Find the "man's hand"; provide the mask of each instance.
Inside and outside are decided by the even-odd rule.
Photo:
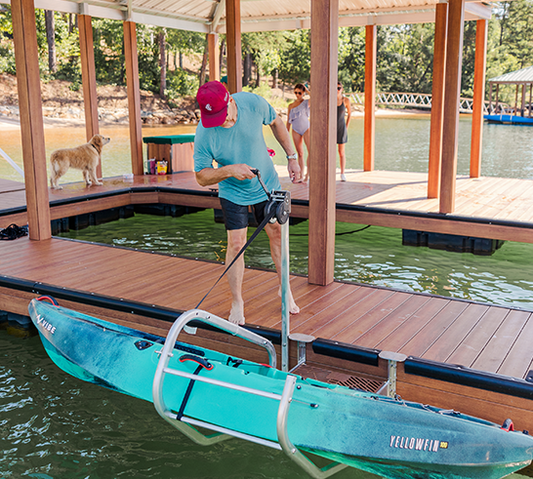
[[[230,165],[226,168],[231,168],[233,177],[239,180],[244,180],[251,179],[255,178],[256,174],[250,166],[246,164],[237,164],[233,165]]]
[[[287,168],[288,168],[289,176],[290,180],[294,183],[298,183],[302,181],[301,176],[301,170],[298,161],[295,159],[291,159],[293,160],[289,160]]]

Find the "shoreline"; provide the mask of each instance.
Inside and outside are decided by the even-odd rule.
[[[76,118],[52,118],[43,116],[44,129],[54,128],[73,127],[85,128],[85,120]],[[413,117],[430,116],[430,111],[418,110],[404,110],[382,109],[376,109],[376,117]],[[0,114],[0,131],[20,130],[20,120],[16,117],[10,117]],[[107,127],[116,126],[128,126],[128,120],[110,122],[101,120],[100,124]],[[364,111],[355,110],[351,114],[352,118],[360,118],[364,117]],[[194,125],[191,123],[184,123],[184,125]]]

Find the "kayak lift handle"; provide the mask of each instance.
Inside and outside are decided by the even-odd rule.
[[[347,467],[348,465],[334,462],[320,469],[308,458],[290,441],[287,430],[289,410],[297,380],[296,376],[288,374],[285,383],[283,391],[281,395],[221,381],[208,376],[201,376],[169,368],[168,363],[173,354],[174,346],[178,335],[185,324],[194,319],[199,319],[232,333],[234,328],[245,329],[201,310],[192,310],[182,314],[174,323],[165,341],[154,377],[152,392],[154,405],[160,416],[192,440],[201,445],[210,445],[234,437],[239,438],[275,449],[281,450],[312,477],[316,479],[324,479]],[[279,401],[279,405],[276,423],[278,442],[268,440],[229,429],[182,415],[178,419],[178,414],[168,409],[165,404],[162,393],[164,376],[169,374],[222,387],[260,396]],[[195,427],[201,427],[214,431],[214,434],[207,436],[198,431]],[[265,341],[262,337],[248,331],[244,331]],[[206,366],[205,370],[210,371]]]

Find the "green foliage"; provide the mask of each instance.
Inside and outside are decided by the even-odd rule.
[[[199,81],[197,75],[188,74],[185,70],[177,68],[176,70],[168,72],[167,79],[167,90],[166,94],[168,98],[175,101],[181,96],[194,95],[199,87]]]
[[[280,64],[278,68],[279,78],[286,83],[293,85],[300,82],[308,81],[310,76],[310,34],[309,30],[295,30],[297,31],[285,32],[285,42],[280,45]]]
[[[123,27],[122,22],[118,21],[103,19],[92,19],[95,66],[96,76],[97,82],[104,84],[125,85],[125,67],[124,50]],[[141,70],[139,65],[139,71]]]
[[[248,52],[252,53],[252,57],[255,64],[258,68],[261,75],[266,75],[271,74],[274,70],[279,68],[281,63],[281,57],[280,50],[285,45],[287,32],[273,31],[275,32],[260,32],[244,33],[242,36],[242,48],[243,52]]]
[[[14,75],[16,74],[14,51],[14,47],[12,39],[13,37],[11,13],[11,9],[9,5],[1,5],[0,16],[0,72],[3,72]]]
[[[345,91],[363,91],[364,87],[365,65],[365,32],[364,28],[358,27],[348,27],[339,29],[339,36],[338,40],[339,44],[338,51],[338,80],[343,84]]]
[[[250,92],[258,95],[266,99],[274,108],[283,109],[288,107],[289,100],[286,100],[276,95],[272,95],[272,90],[267,83],[263,83],[258,87],[254,88],[249,86],[243,87],[243,91]]]

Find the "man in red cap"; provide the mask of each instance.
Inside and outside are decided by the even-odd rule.
[[[301,182],[301,171],[287,129],[270,104],[260,96],[242,91],[231,96],[221,82],[213,81],[205,84],[198,90],[197,99],[201,113],[201,121],[196,130],[194,153],[195,170],[197,182],[203,186],[219,184],[219,195],[228,237],[226,264],[230,264],[247,241],[248,209],[251,205],[257,221],[261,222],[264,218],[264,209],[268,198],[253,170],[258,169],[266,186],[269,191],[281,189],[277,173],[268,152],[263,135],[263,125],[269,125],[275,137],[287,154],[289,176],[293,182]],[[229,321],[241,325],[245,323],[242,285],[245,259],[241,256],[227,273],[232,299]],[[270,241],[271,254],[279,276],[281,273],[281,226],[277,223],[269,223],[264,227]],[[300,311],[289,289],[290,304],[289,309],[293,315]],[[219,167],[213,167],[213,160]]]

